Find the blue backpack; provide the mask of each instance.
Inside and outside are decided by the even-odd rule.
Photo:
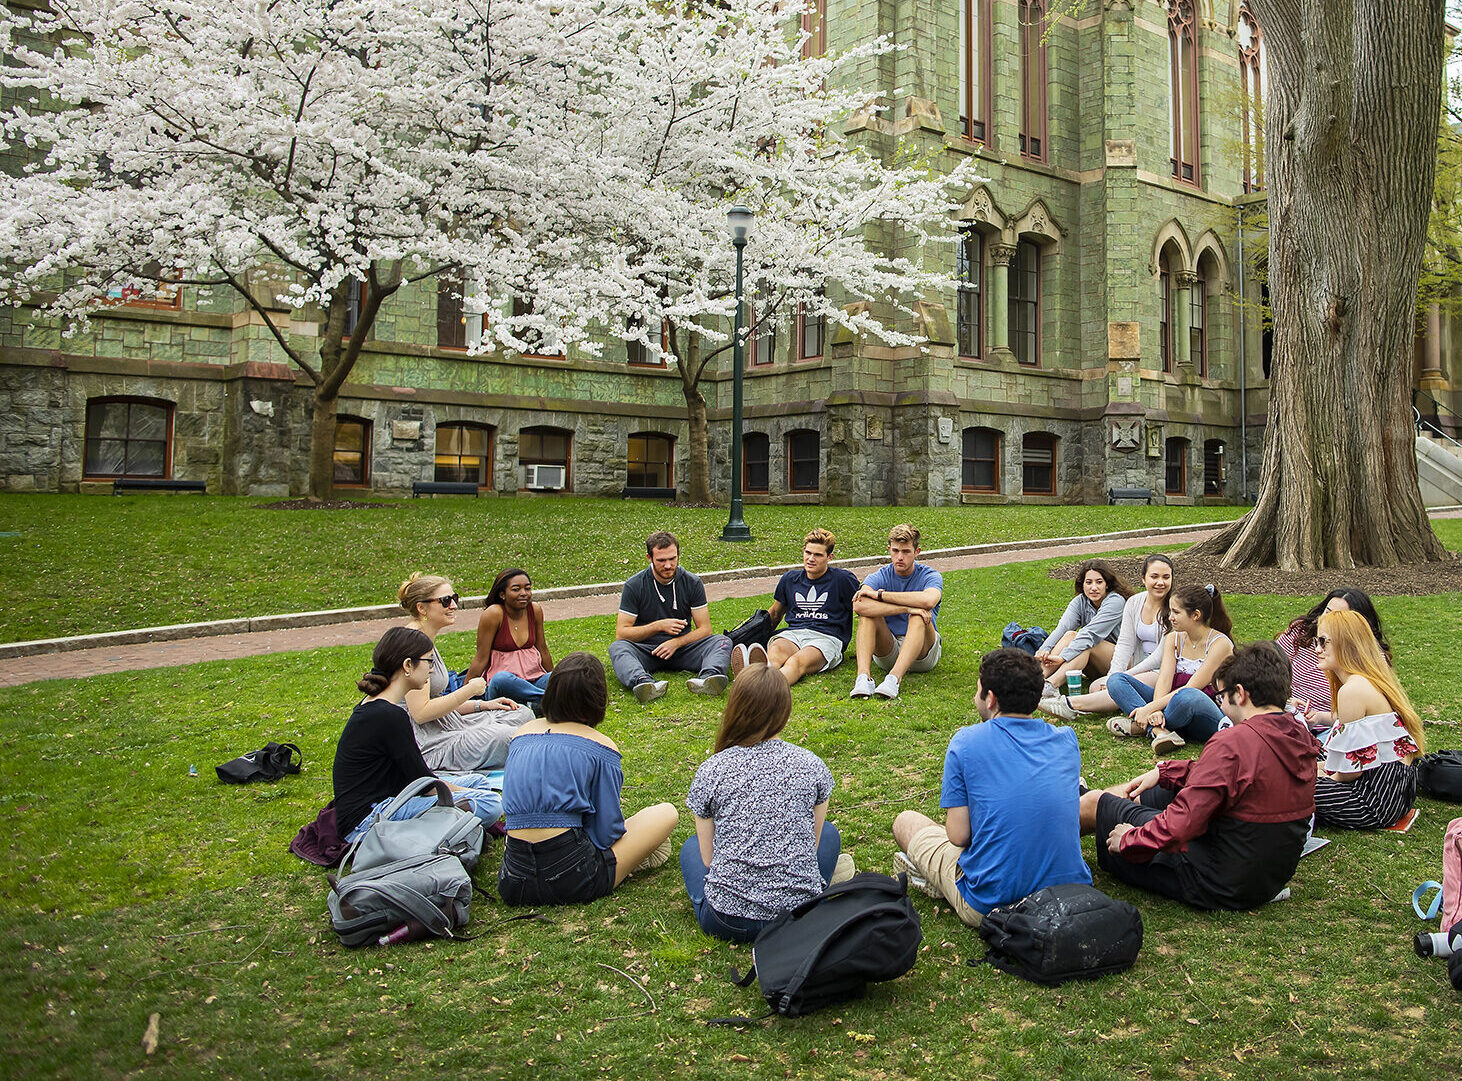
[[[1048,631],[1038,626],[1023,628],[1018,622],[1011,622],[1002,630],[1001,647],[1019,649],[1033,656],[1041,648],[1048,636]]]

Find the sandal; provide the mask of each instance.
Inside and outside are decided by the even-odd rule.
[[[1123,738],[1146,738],[1151,726],[1144,725],[1140,731],[1137,727],[1138,723],[1130,717],[1123,715],[1112,717],[1106,722],[1106,727],[1113,735]]]

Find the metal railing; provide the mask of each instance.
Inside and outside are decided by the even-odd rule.
[[[1455,421],[1451,426],[1455,430],[1458,426],[1457,422],[1462,422],[1462,416],[1427,392],[1414,388],[1412,394],[1414,422],[1419,435],[1425,431],[1429,432],[1462,450],[1462,443],[1441,428],[1441,412],[1445,411]],[[1420,398],[1431,405],[1430,419],[1423,415],[1420,406]]]

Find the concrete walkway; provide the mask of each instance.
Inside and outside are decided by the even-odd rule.
[[[0,686],[14,686],[47,679],[66,679],[133,670],[187,665],[199,662],[346,645],[374,644],[387,628],[402,622],[399,614],[318,625],[315,615],[268,617],[272,623],[295,619],[317,625],[287,626],[229,634],[209,633],[203,636],[113,644],[77,649],[74,641],[28,655],[0,657]],[[927,553],[922,558],[941,572],[1066,557],[1072,558],[1151,546],[1164,548],[1195,543],[1214,533],[1220,525],[1194,528],[1181,527],[1044,541],[1019,542]],[[557,590],[542,591],[536,595],[548,621],[615,614],[620,590],[616,587],[579,596],[552,596]],[[744,570],[704,575],[710,601],[772,593],[782,569],[748,568]],[[455,636],[476,631],[476,613],[470,608],[460,616]],[[839,566],[867,569],[884,561],[881,557],[836,561]],[[461,656],[469,647],[465,641],[448,651]]]

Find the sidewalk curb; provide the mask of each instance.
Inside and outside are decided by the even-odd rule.
[[[0,643],[0,660],[88,649],[105,648],[235,634],[270,631],[390,618],[402,612],[396,603],[160,626],[48,639]],[[1099,543],[1127,539],[1135,541],[1178,533],[1191,533],[1222,528],[1228,520],[1111,532],[1099,534],[1000,542],[923,551],[920,559],[928,561],[1002,552]],[[619,593],[622,582],[607,582],[534,590],[534,598],[540,602]],[[711,583],[779,575],[801,564],[787,564],[778,566],[758,566],[700,573],[701,581]],[[887,559],[885,553],[830,561],[831,565],[851,569],[879,565]],[[462,610],[484,607],[485,594],[461,599]]]

